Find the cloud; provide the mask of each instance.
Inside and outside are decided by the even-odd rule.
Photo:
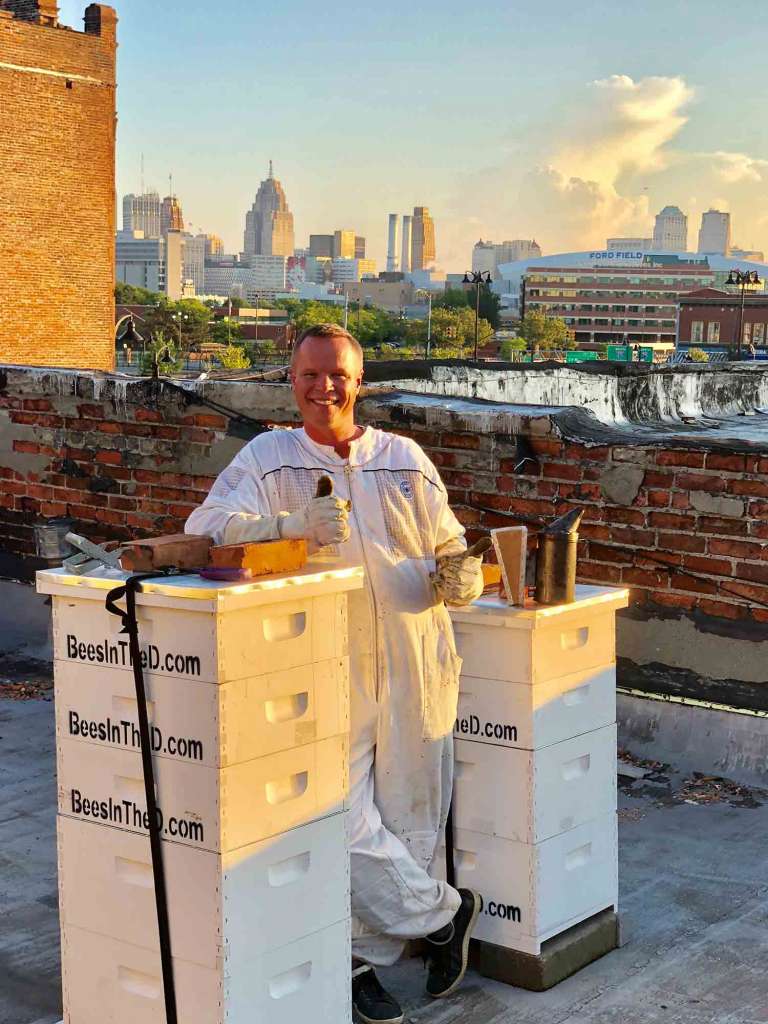
[[[665,205],[677,204],[689,217],[689,247],[695,247],[701,213],[711,208],[731,211],[733,241],[744,246],[768,248],[768,214],[766,196],[768,160],[746,153],[721,149],[710,151],[687,151],[682,144],[682,132],[692,114],[695,91],[681,76],[633,78],[626,75],[612,75],[571,91],[570,98],[540,121],[547,133],[520,140],[510,154],[507,139],[498,142],[498,164],[468,178],[448,203],[445,231],[439,222],[441,264],[452,269],[468,265],[472,245],[477,238],[537,238],[546,253],[602,247],[609,236],[651,236],[654,214]],[[484,181],[484,192],[478,195],[477,180]]]
[[[750,182],[759,183],[764,181],[768,175],[768,160],[753,158],[746,154],[722,151],[716,151],[711,154],[701,154],[703,159],[712,159],[716,172],[722,180],[730,184],[742,182]]]

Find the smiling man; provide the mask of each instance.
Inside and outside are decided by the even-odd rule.
[[[466,971],[469,939],[479,908],[479,897],[468,890],[457,890],[431,876],[440,831],[445,825],[452,790],[453,742],[460,665],[445,604],[470,603],[483,590],[479,558],[453,558],[466,550],[464,531],[448,505],[446,491],[435,468],[415,441],[355,423],[354,410],[363,375],[363,353],[358,341],[336,324],[322,324],[305,331],[295,343],[291,372],[292,389],[303,420],[302,428],[264,433],[246,445],[218,478],[204,504],[190,515],[186,532],[211,535],[217,544],[304,537],[312,549],[334,548],[340,565],[364,565],[365,587],[349,597],[351,691],[350,824],[353,931],[352,995],[357,1015],[366,1024],[399,1024],[404,1015],[396,1000],[382,988],[372,966],[394,964],[408,939],[426,937],[429,951],[428,993],[437,998],[451,993]],[[329,475],[335,487],[333,496],[315,498],[319,477]]]

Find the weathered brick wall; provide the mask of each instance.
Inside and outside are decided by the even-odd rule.
[[[32,5],[7,0],[0,13],[0,135],[7,143],[0,148],[0,358],[7,363],[111,369],[114,365],[114,262],[115,192],[114,178],[116,18],[112,8],[93,4],[87,10],[86,33],[27,21]],[[21,17],[12,16],[15,4]]]
[[[631,587],[631,609],[623,619],[618,645],[625,684],[768,710],[764,644],[768,630],[768,450],[734,452],[642,444],[592,447],[567,440],[555,414],[509,415],[467,404],[466,413],[412,403],[405,398],[368,397],[360,404],[361,419],[417,439],[438,466],[455,509],[473,539],[492,528],[524,521],[540,522],[575,506],[582,507],[579,580]],[[28,556],[34,551],[33,523],[43,517],[70,516],[77,530],[96,540],[175,532],[208,491],[212,480],[254,431],[248,423],[201,405],[191,391],[186,396],[150,382],[128,384],[122,392],[113,379],[0,371],[0,550]],[[223,405],[269,423],[290,423],[296,418],[290,393],[286,386],[217,383],[202,392]]]

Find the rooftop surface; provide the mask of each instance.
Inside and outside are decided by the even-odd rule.
[[[420,960],[412,959],[381,973],[384,981],[403,1001],[410,1024],[728,1024],[767,1024],[768,1012],[768,859],[765,855],[765,837],[768,833],[768,793],[685,776],[673,766],[660,768],[651,780],[624,781],[619,801],[621,910],[625,945],[546,993],[532,993],[493,982],[471,972],[454,998],[434,1003],[423,994],[424,975]],[[0,978],[0,1023],[5,1024],[52,1024],[61,1018],[55,827],[55,727],[46,638],[47,609],[30,588],[4,581],[0,595],[0,634],[15,654],[0,666]],[[11,631],[11,621],[27,623]]]

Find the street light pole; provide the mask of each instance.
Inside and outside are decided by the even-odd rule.
[[[431,341],[432,311],[432,294],[430,290],[428,294],[428,315],[427,324],[426,347],[426,358],[430,359]]]
[[[737,350],[736,348],[737,361],[741,360],[741,356],[743,337],[743,331],[746,287],[750,284],[759,285],[761,281],[756,271],[749,271],[743,272],[737,269],[732,269],[726,282],[727,285],[739,285],[741,288],[741,300],[740,305],[739,328],[737,340]]]
[[[474,284],[476,288],[475,322],[474,333],[474,361],[478,361],[478,338],[479,316],[479,298],[481,284],[490,285],[491,281],[491,276],[490,272],[486,272],[484,277],[483,272],[477,271],[469,271],[464,273],[463,284]]]

